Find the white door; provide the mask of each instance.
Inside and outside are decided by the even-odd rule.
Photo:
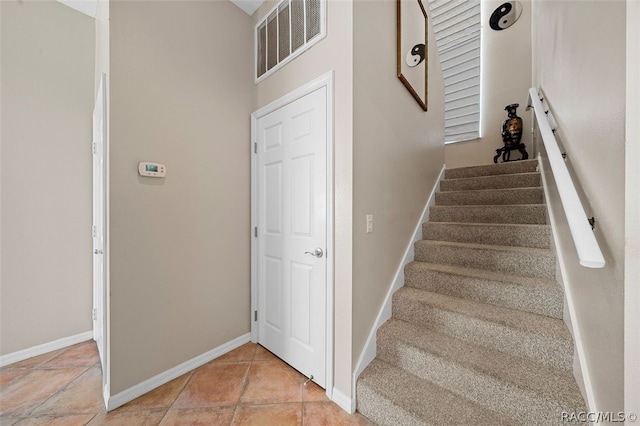
[[[258,119],[256,124],[257,160],[257,244],[258,342],[289,364],[325,388],[325,372],[327,264],[326,260],[327,238],[327,130],[326,85]]]
[[[101,364],[105,370],[105,307],[106,303],[105,266],[105,196],[106,178],[105,156],[106,134],[106,100],[105,93],[106,75],[102,74],[93,115],[93,336],[98,348]]]

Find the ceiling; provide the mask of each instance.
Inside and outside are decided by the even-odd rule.
[[[254,12],[263,4],[265,0],[231,0],[233,3],[249,15],[253,15]]]
[[[97,0],[57,0],[60,2],[85,14],[95,18],[97,5]],[[250,16],[263,4],[265,0],[229,0],[234,4]]]

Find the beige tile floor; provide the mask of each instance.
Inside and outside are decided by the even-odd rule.
[[[0,426],[49,425],[121,425],[125,426],[172,425],[373,425],[360,414],[349,415],[327,398],[323,389],[312,383],[305,387],[303,376],[259,345],[248,343],[231,352],[196,369],[109,413],[104,410],[101,393],[101,373],[95,343],[90,341],[0,368]]]

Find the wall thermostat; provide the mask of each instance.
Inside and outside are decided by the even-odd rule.
[[[164,164],[157,163],[151,162],[139,162],[138,169],[139,175],[149,177],[166,177],[166,168]]]

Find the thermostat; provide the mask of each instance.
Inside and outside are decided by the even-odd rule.
[[[139,175],[149,177],[166,177],[166,168],[164,164],[149,162],[139,162],[138,169]]]

